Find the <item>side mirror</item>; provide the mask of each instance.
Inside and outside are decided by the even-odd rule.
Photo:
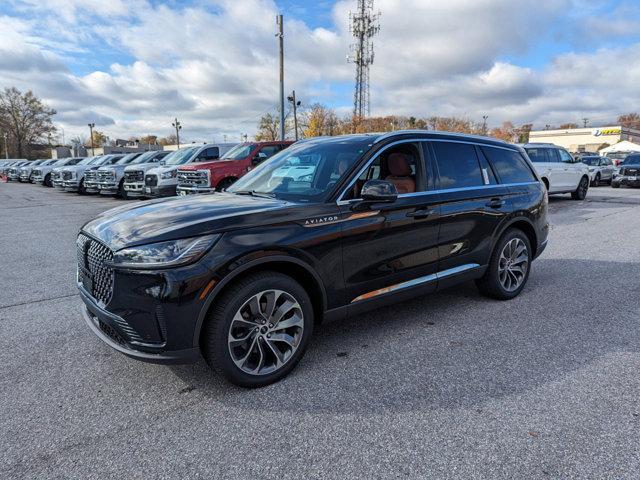
[[[398,192],[396,186],[390,182],[382,180],[369,180],[363,185],[360,196],[364,200],[356,205],[357,209],[363,209],[374,203],[392,203],[396,201],[398,196]]]

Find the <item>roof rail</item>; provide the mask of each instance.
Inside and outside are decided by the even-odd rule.
[[[390,132],[382,133],[375,139],[374,144],[386,139],[399,135],[417,133],[424,133],[436,135],[451,136],[457,137],[472,138],[480,140],[490,141],[507,144],[505,141],[490,137],[478,135],[434,130],[420,129],[411,129],[407,130],[399,130]]]

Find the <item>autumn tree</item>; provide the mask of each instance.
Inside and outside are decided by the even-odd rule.
[[[627,113],[629,114],[620,115],[617,120],[622,127],[640,130],[640,115],[637,113]]]
[[[12,156],[22,158],[30,154],[32,144],[42,142],[56,131],[52,120],[56,112],[45,104],[30,91],[23,94],[16,88],[12,87],[0,92],[0,130],[7,133],[7,143]]]
[[[157,142],[158,138],[156,135],[147,135],[140,138],[139,139],[139,143],[142,144],[154,144],[154,146]]]
[[[559,129],[564,130],[572,129],[576,129],[579,128],[578,124],[574,123],[564,123],[559,126]]]
[[[174,133],[169,135],[158,139],[157,142],[158,144],[163,146],[172,145],[176,145],[177,143],[177,137]]]
[[[102,147],[107,141],[107,137],[104,133],[94,129],[92,134],[93,142],[93,147],[96,148]],[[86,140],[85,145],[87,147],[91,147],[92,145],[91,139],[90,138]]]
[[[489,133],[490,136],[507,142],[512,142],[514,138],[515,132],[515,127],[512,122],[503,122],[501,126],[492,129]]]
[[[302,115],[303,136],[306,138],[310,137],[325,136],[332,136],[340,133],[340,123],[338,118],[334,111],[321,104],[317,103],[310,106]]]
[[[258,131],[255,136],[256,141],[274,141],[280,139],[280,122],[278,117],[271,113],[265,113],[260,119],[258,126]],[[285,117],[285,138],[293,129],[292,122]]]

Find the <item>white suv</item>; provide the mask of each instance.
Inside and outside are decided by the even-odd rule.
[[[568,151],[561,147],[552,144],[538,143],[528,143],[521,146],[525,149],[537,172],[547,188],[549,194],[571,193],[572,199],[582,200],[586,197],[590,182],[589,168],[578,159],[574,159]]]

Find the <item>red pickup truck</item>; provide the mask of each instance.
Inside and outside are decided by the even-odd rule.
[[[228,187],[250,170],[266,159],[291,145],[293,141],[272,141],[270,142],[249,142],[238,144],[218,159],[212,161],[187,164],[179,168],[177,172],[177,195],[184,195],[198,193],[210,193],[216,191],[221,191]]]

